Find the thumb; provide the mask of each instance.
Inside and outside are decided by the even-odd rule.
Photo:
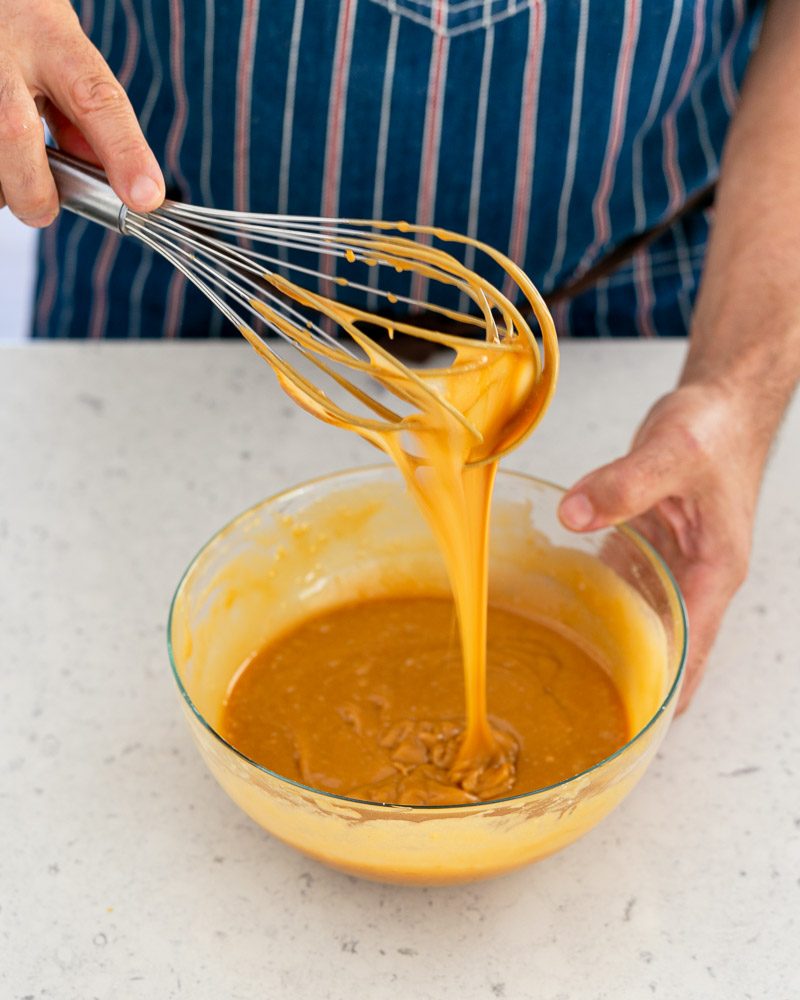
[[[120,198],[135,211],[153,211],[164,199],[164,180],[153,153],[147,144],[127,95],[99,52],[81,32],[79,26],[64,33],[62,58],[50,66],[43,82],[53,102],[82,135],[104,168],[112,186]]]
[[[565,527],[577,531],[589,531],[630,520],[646,512],[660,501],[679,492],[683,477],[683,462],[668,434],[658,434],[636,444],[630,453],[590,473],[573,486],[562,500],[559,509],[559,517]]]

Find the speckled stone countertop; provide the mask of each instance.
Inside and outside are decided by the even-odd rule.
[[[190,741],[168,666],[164,626],[174,586],[195,550],[223,523],[261,497],[317,474],[375,460],[375,452],[355,437],[321,425],[289,404],[266,369],[245,345],[129,344],[30,344],[0,350],[0,998],[220,999],[569,1000],[797,998],[800,885],[800,612],[800,406],[793,406],[770,464],[758,519],[751,575],[731,609],[703,685],[689,713],[675,722],[654,765],[628,800],[583,840],[542,864],[492,882],[450,889],[403,889],[364,883],[326,869],[268,837],[233,805],[210,777]],[[680,343],[564,343],[563,375],[556,401],[539,431],[506,464],[565,484],[625,448],[638,418],[675,377],[683,351]]]

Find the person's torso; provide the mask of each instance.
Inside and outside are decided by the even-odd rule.
[[[85,0],[77,4],[85,27],[125,86],[165,173],[169,194],[184,201],[220,207],[308,215],[404,218],[459,231],[494,245],[516,259],[545,293],[571,279],[621,242],[676,213],[687,198],[715,179],[725,136],[759,20],[760,4],[737,0],[347,0],[267,4],[265,0]],[[63,218],[42,246],[65,283],[91,282],[92,305],[76,292],[56,331],[40,307],[40,334],[138,335],[201,331],[211,315],[204,303],[146,251],[78,220]],[[656,315],[663,287],[684,324],[696,285],[707,233],[707,218],[700,213],[676,225],[664,238],[561,317],[578,332],[669,332],[670,319]],[[40,293],[49,309],[57,297],[44,270]],[[89,277],[76,263],[82,255],[95,261]]]

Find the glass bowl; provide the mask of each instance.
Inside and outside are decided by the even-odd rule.
[[[231,798],[267,831],[310,856],[352,874],[381,881],[428,884],[463,882],[505,873],[554,853],[589,830],[628,794],[653,758],[673,715],[682,678],[687,638],[685,612],[677,587],[662,560],[642,538],[626,527],[577,536],[562,527],[555,513],[563,491],[553,485],[513,472],[498,473],[491,525],[490,602],[560,624],[562,628],[592,648],[610,672],[625,701],[633,736],[620,750],[583,773],[546,788],[493,801],[454,806],[405,806],[361,801],[312,789],[272,772],[247,758],[224,740],[217,729],[225,694],[239,667],[252,652],[308,616],[340,603],[397,593],[449,594],[444,569],[428,528],[393,467],[381,466],[342,472],[306,483],[257,504],[219,531],[197,555],[179,583],[169,615],[168,652],[190,729],[205,763]]]

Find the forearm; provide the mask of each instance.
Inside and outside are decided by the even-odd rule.
[[[714,222],[703,280],[698,298],[682,384],[709,383],[735,393],[742,403],[742,413],[767,448],[800,376],[800,4],[795,0],[770,0],[761,40],[747,73],[741,103],[731,127],[722,164]]]

